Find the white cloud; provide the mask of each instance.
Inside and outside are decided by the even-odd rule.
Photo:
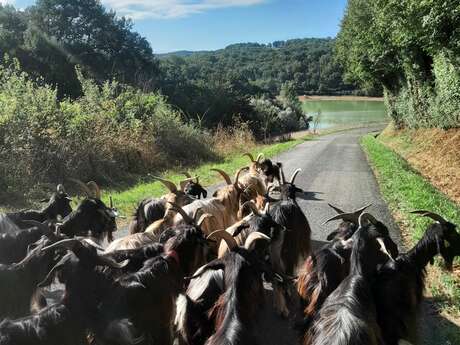
[[[245,7],[260,4],[268,0],[102,0],[103,4],[110,8],[114,9],[119,16],[126,16],[135,19],[155,18],[166,19],[184,17],[194,14],[216,9],[234,7]]]
[[[0,3],[1,5],[12,4],[10,5],[14,4],[14,0],[0,0]]]

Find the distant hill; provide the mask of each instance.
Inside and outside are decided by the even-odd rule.
[[[173,56],[182,57],[187,57],[194,54],[206,53],[210,51],[195,51],[179,50],[181,51],[177,51],[159,54],[154,54],[160,59],[168,58]]]
[[[335,62],[334,55],[335,40],[331,38],[307,38],[282,41],[276,41],[268,44],[252,43],[239,43],[230,45],[223,49],[212,51],[180,51],[159,55],[163,71],[167,71],[176,78],[178,73],[187,81],[234,80],[247,81],[257,92],[262,93],[278,94],[284,82],[293,82],[298,94],[349,94],[355,92],[357,88],[343,81],[341,67]]]

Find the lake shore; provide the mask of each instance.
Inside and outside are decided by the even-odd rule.
[[[353,96],[349,95],[343,96],[334,96],[312,95],[301,95],[303,96],[299,96],[299,100],[302,101],[318,101],[322,100],[327,101],[379,101],[379,102],[384,100],[384,98],[383,97],[379,97],[357,96]]]

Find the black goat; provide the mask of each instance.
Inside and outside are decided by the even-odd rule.
[[[439,254],[444,260],[447,269],[451,269],[454,256],[460,256],[460,235],[456,230],[456,226],[437,214],[427,211],[414,211],[416,213],[433,219],[437,222],[428,227],[423,236],[415,246],[406,253],[399,255],[394,262],[388,262],[379,272],[375,286],[374,291],[377,308],[378,322],[381,328],[386,345],[396,345],[402,339],[410,342],[417,343],[417,318],[420,305],[422,301],[426,275],[425,268],[428,263],[433,261],[433,258]]]
[[[88,247],[77,239],[66,239],[40,250],[44,253],[52,252],[59,248],[67,248],[73,251],[65,256],[50,270],[40,286],[49,285],[53,280],[54,276],[58,274],[59,280],[66,285],[65,295],[60,303],[43,309],[37,314],[16,320],[6,319],[0,323],[0,345],[25,345],[32,344],[61,345],[79,345],[87,343],[87,332],[97,326],[97,306],[101,298],[110,287],[110,283],[105,276],[93,270],[96,265],[108,265],[120,268],[120,265],[108,259],[98,256],[96,249]]]
[[[350,239],[357,229],[359,217],[362,213],[369,205],[361,208],[351,213],[346,213],[332,205],[328,205],[339,213],[339,214],[327,220],[324,224],[334,220],[342,220],[337,229],[328,236],[328,239],[333,241],[325,245],[317,251],[309,256],[306,261],[297,281],[297,290],[302,302],[304,318],[304,325],[305,329],[321,307],[326,298],[331,294],[349,273],[349,261],[352,243]],[[374,225],[378,224],[373,217],[368,217],[368,220],[375,223]],[[392,253],[396,256],[398,253]]]
[[[111,330],[113,323],[117,320],[129,319],[132,323],[132,336],[143,338],[143,344],[161,344],[167,345],[172,344],[172,330],[176,298],[184,288],[184,277],[191,274],[200,266],[206,262],[209,246],[201,230],[197,225],[181,224],[176,227],[176,234],[168,240],[164,246],[164,254],[146,261],[141,269],[135,273],[125,275],[118,279],[117,284],[106,297],[100,307],[99,313],[106,321],[105,331],[96,335],[102,344],[119,344],[117,337]]]
[[[30,226],[23,221],[33,220],[41,223],[47,221],[56,222],[59,218],[63,218],[69,214],[72,210],[70,203],[71,199],[66,193],[62,184],[59,184],[55,193],[48,199],[41,200],[47,203],[45,207],[40,211],[34,210],[28,210],[0,215],[0,233],[8,233],[17,231],[20,229],[28,228]]]
[[[275,179],[279,181],[281,180],[280,173],[280,167],[282,166],[281,163],[273,164],[273,162],[269,159],[264,159],[260,164],[260,169],[261,169],[264,176],[265,176],[265,180],[266,184],[274,182]]]
[[[281,253],[282,262],[284,266],[284,272],[288,275],[293,275],[297,265],[311,252],[311,228],[305,215],[299,206],[296,201],[296,193],[302,193],[304,191],[294,185],[295,179],[300,170],[298,168],[292,175],[290,182],[286,182],[282,168],[280,168],[281,178],[281,185],[278,187],[280,191],[281,199],[271,205],[269,212],[274,221],[289,230],[286,232]]]
[[[31,305],[31,300],[37,288],[38,283],[45,279],[46,275],[53,266],[55,262],[53,253],[49,252],[43,254],[40,250],[52,242],[45,236],[34,244],[35,248],[20,262],[9,265],[0,265],[0,320],[4,318],[16,318],[25,316],[30,313]]]
[[[384,345],[377,319],[376,310],[372,293],[372,283],[374,282],[378,266],[386,263],[391,257],[386,244],[393,243],[389,237],[381,234],[373,224],[366,226],[361,226],[352,237],[353,246],[350,261],[350,273],[326,300],[309,328],[305,338],[305,344],[312,345],[336,344],[371,345]]]
[[[8,233],[0,234],[0,264],[9,264],[21,261],[26,256],[28,248],[31,244],[39,240],[44,235],[49,236],[53,235],[52,230],[46,225],[33,221],[25,221],[23,222],[29,224],[29,229],[18,231],[14,233]]]
[[[177,305],[176,326],[179,333],[179,339],[186,344],[242,344],[254,344],[255,326],[254,314],[264,303],[264,292],[262,282],[262,272],[272,279],[276,276],[264,260],[268,254],[270,238],[261,233],[254,232],[249,235],[243,247],[239,246],[235,240],[227,231],[216,231],[209,236],[219,239],[223,238],[231,250],[221,258],[215,260],[200,268],[193,276],[186,295],[179,299]]]
[[[109,242],[113,240],[113,232],[117,230],[116,219],[119,216],[117,211],[113,206],[112,198],[110,198],[110,205],[108,208],[101,199],[101,191],[95,182],[91,181],[86,185],[78,180],[74,180],[79,184],[86,193],[87,197],[81,201],[76,210],[73,211],[63,219],[62,224],[58,224],[58,231],[70,237],[77,236],[87,236],[89,232],[95,239],[101,240],[106,235]]]
[[[148,226],[164,217],[167,209],[167,203],[170,202],[174,203],[182,207],[194,201],[197,193],[202,194],[206,197],[207,193],[198,181],[198,177],[192,178],[189,173],[184,173],[188,178],[185,180],[179,182],[180,190],[172,181],[156,177],[154,177],[168,188],[169,192],[160,198],[145,198],[137,207],[129,226],[129,233],[132,234],[146,231]]]
[[[136,272],[141,269],[146,261],[160,255],[164,252],[164,245],[160,243],[155,243],[135,249],[114,251],[106,255],[115,261],[120,263],[125,261],[127,262],[126,266],[122,269],[106,267],[104,270],[104,273],[114,278],[120,277],[123,275]]]

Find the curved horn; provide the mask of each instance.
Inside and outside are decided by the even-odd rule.
[[[261,216],[260,212],[259,211],[253,201],[249,200],[251,201],[246,201],[241,207],[243,210],[245,207],[249,207],[253,213],[257,216]]]
[[[256,162],[259,163],[261,158],[265,156],[264,155],[263,153],[259,153],[256,159]]]
[[[68,260],[72,257],[72,253],[68,253],[50,270],[44,280],[37,284],[38,287],[44,287],[49,285],[53,282],[54,278],[54,274],[57,270],[65,265]]]
[[[195,179],[197,179],[197,176],[193,177],[191,177],[180,181],[179,184],[181,192],[182,190],[183,192],[188,182],[194,182]]]
[[[195,209],[193,213],[192,218],[195,224],[196,224],[197,218],[197,217],[199,213],[202,209],[202,207],[199,207]]]
[[[214,217],[214,215],[207,213],[206,213],[202,215],[201,216],[196,223],[197,226],[200,227],[201,227],[202,223],[208,218],[210,218]]]
[[[345,221],[348,221],[357,224],[359,223],[359,217],[364,210],[372,205],[373,204],[369,204],[353,212],[347,213],[345,213],[340,209],[330,204],[327,204],[337,212],[342,212],[337,215],[330,218],[323,223],[323,225],[331,221],[341,219]],[[376,221],[374,217],[375,223]]]
[[[180,214],[184,220],[187,224],[193,224],[194,222],[194,221],[183,209],[183,208],[176,204],[168,201],[168,204],[170,204],[172,209]]]
[[[285,184],[286,182],[286,180],[283,168],[282,167],[282,163],[278,162],[277,163],[278,168],[279,166],[279,170],[281,177],[280,175],[281,179],[281,184]]]
[[[393,261],[394,261],[394,259],[387,249],[383,239],[381,238],[376,238],[380,246],[380,250],[384,253]]]
[[[345,212],[339,208],[329,203],[328,202],[328,206],[335,210],[338,214],[344,214]]]
[[[224,171],[220,169],[214,168],[213,168],[209,170],[214,171],[215,171],[219,173],[223,178],[226,181],[227,185],[231,185],[232,183],[230,178],[228,174]]]
[[[153,179],[155,179],[161,182],[169,191],[173,193],[177,192],[177,188],[175,184],[172,181],[168,180],[155,176],[153,176]]]
[[[186,171],[182,172],[180,172],[188,178],[192,178],[192,176],[190,175],[191,174]]]
[[[299,172],[301,172],[301,170],[299,167],[293,174],[290,181],[291,184],[294,184],[294,182]]]
[[[109,196],[109,208],[113,209],[113,200],[112,196]]]
[[[98,260],[97,265],[102,266],[107,266],[112,268],[119,269],[126,267],[129,263],[129,259],[123,261],[119,263],[111,258],[106,256],[98,255]]]
[[[428,217],[442,224],[448,223],[448,221],[438,214],[435,213],[430,211],[422,210],[415,210],[410,212],[410,213],[420,215],[424,217]]]
[[[246,156],[250,158],[248,159],[250,159],[252,163],[253,163],[257,162],[255,161],[253,155],[250,153],[247,152],[245,153],[241,156]]]
[[[245,242],[244,247],[247,249],[251,249],[252,244],[257,240],[264,240],[268,242],[270,242],[271,238],[266,235],[260,232],[252,232],[247,238]]]
[[[239,178],[242,171],[250,169],[248,168],[250,167],[246,166],[241,168],[236,172],[235,177],[234,185],[237,186],[238,186]]]
[[[375,225],[378,221],[372,215],[368,213],[362,213],[359,217],[358,221],[359,227],[362,227],[365,220],[369,221],[370,223]]]
[[[56,189],[57,191],[57,193],[62,194],[66,193],[65,192],[65,189],[63,184],[58,184]]]
[[[76,238],[72,238],[68,239],[65,239],[57,242],[51,245],[45,247],[41,249],[42,252],[46,252],[57,248],[65,248],[69,250],[70,250],[77,244],[81,244],[80,240]]]
[[[225,241],[230,250],[232,250],[239,246],[238,245],[236,241],[233,237],[231,237],[233,236],[224,230],[218,230],[211,233],[211,234],[207,236],[207,239],[215,239],[216,241],[223,240]]]
[[[77,179],[71,178],[69,178],[69,180],[77,184],[82,190],[86,195],[88,197],[92,197],[92,192],[88,186],[89,185],[87,185],[81,181]]]

